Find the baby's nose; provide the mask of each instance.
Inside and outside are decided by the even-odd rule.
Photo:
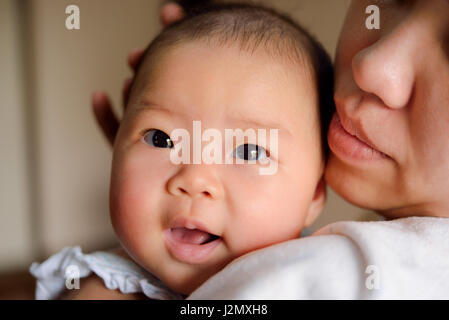
[[[173,176],[168,180],[167,185],[168,192],[173,195],[178,196],[185,195],[194,198],[202,196],[212,199],[218,199],[222,197],[223,193],[223,189],[221,182],[216,173],[211,167],[213,165],[202,165],[186,164]]]

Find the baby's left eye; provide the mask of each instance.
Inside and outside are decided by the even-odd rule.
[[[254,144],[245,144],[238,146],[233,152],[233,157],[238,157],[241,159],[248,160],[252,160],[254,161],[263,159],[267,157],[267,152],[264,148]]]

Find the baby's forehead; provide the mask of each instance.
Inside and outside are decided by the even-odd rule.
[[[305,60],[295,64],[286,57],[273,56],[262,50],[247,52],[236,46],[218,47],[196,42],[176,46],[166,51],[144,65],[133,85],[135,98],[128,108],[135,109],[134,117],[145,115],[141,111],[165,109],[166,113],[179,114],[189,118],[206,118],[207,114],[218,117],[240,121],[228,121],[232,123],[250,123],[257,124],[261,127],[290,127],[295,125],[293,119],[318,112],[316,88],[310,62]]]
[[[298,41],[294,44],[287,45],[283,43],[289,41],[271,41],[257,46],[244,44],[238,41],[222,43],[217,39],[211,38],[180,41],[175,44],[162,48],[150,54],[146,54],[142,59],[141,68],[157,73],[163,71],[163,68],[157,68],[163,63],[177,63],[180,57],[187,53],[200,52],[202,48],[210,51],[206,54],[215,55],[223,55],[239,57],[249,56],[252,59],[263,62],[268,67],[273,64],[283,65],[285,69],[293,72],[299,75],[304,75],[313,78],[316,72],[316,68],[312,60],[312,52],[309,45],[306,42]],[[216,66],[227,63],[231,63],[237,59],[221,60]],[[171,57],[175,55],[176,59],[167,59],[167,57]],[[241,72],[245,72],[244,68]]]
[[[264,130],[277,129],[280,137],[291,138],[296,137],[299,127],[304,131],[316,131],[318,127],[318,108],[313,87],[304,85],[309,77],[290,76],[284,73],[284,65],[269,66],[256,63],[254,67],[242,68],[246,61],[233,64],[233,59],[228,52],[221,52],[226,57],[221,57],[216,50],[215,55],[209,58],[200,56],[196,61],[189,55],[174,55],[160,64],[160,69],[155,75],[146,75],[152,79],[146,83],[131,106],[133,118],[137,122],[151,119],[154,124],[168,124],[170,130],[178,128],[192,129],[194,121],[201,121],[202,128],[235,129],[266,129]],[[218,62],[222,65],[218,67],[223,72],[219,74],[208,65]],[[298,72],[310,72],[307,70],[298,70]],[[181,54],[187,50],[179,50]],[[182,65],[188,61],[190,65]],[[254,55],[248,59],[255,59]]]
[[[317,92],[315,67],[305,45],[295,51],[281,53],[271,48],[259,47],[251,52],[248,48],[243,48],[237,43],[221,45],[215,43],[197,40],[178,44],[165,49],[160,52],[149,57],[145,57],[134,83],[132,87],[137,87],[142,90],[150,91],[159,88],[167,90],[173,90],[179,82],[186,82],[193,81],[201,77],[211,84],[217,83],[216,79],[224,76],[232,71],[236,84],[242,79],[255,82],[259,81],[258,77],[277,78],[278,83],[270,83],[278,87],[282,82],[295,82],[298,87],[307,87],[310,92]]]

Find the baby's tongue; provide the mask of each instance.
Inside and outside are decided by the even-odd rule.
[[[182,227],[180,228],[175,228],[171,229],[171,231],[173,236],[177,241],[192,244],[201,244],[209,240],[211,236],[209,233],[196,229],[189,229]]]

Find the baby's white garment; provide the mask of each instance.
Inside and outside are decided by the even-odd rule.
[[[191,294],[187,299],[449,299],[449,218],[411,217],[389,221],[365,222],[339,222],[331,224],[319,230],[311,236],[282,243],[252,252],[235,260]]]
[[[57,299],[66,287],[66,279],[70,280],[75,275],[74,270],[78,273],[80,278],[87,277],[93,272],[103,280],[106,287],[111,290],[119,289],[124,294],[141,292],[152,299],[166,300],[169,299],[184,299],[183,295],[175,292],[168,288],[157,278],[130,260],[121,257],[111,252],[99,251],[88,254],[83,254],[80,247],[67,247],[40,264],[35,262],[31,265],[30,270],[31,274],[37,279],[36,288],[36,299],[40,300],[53,299]]]

